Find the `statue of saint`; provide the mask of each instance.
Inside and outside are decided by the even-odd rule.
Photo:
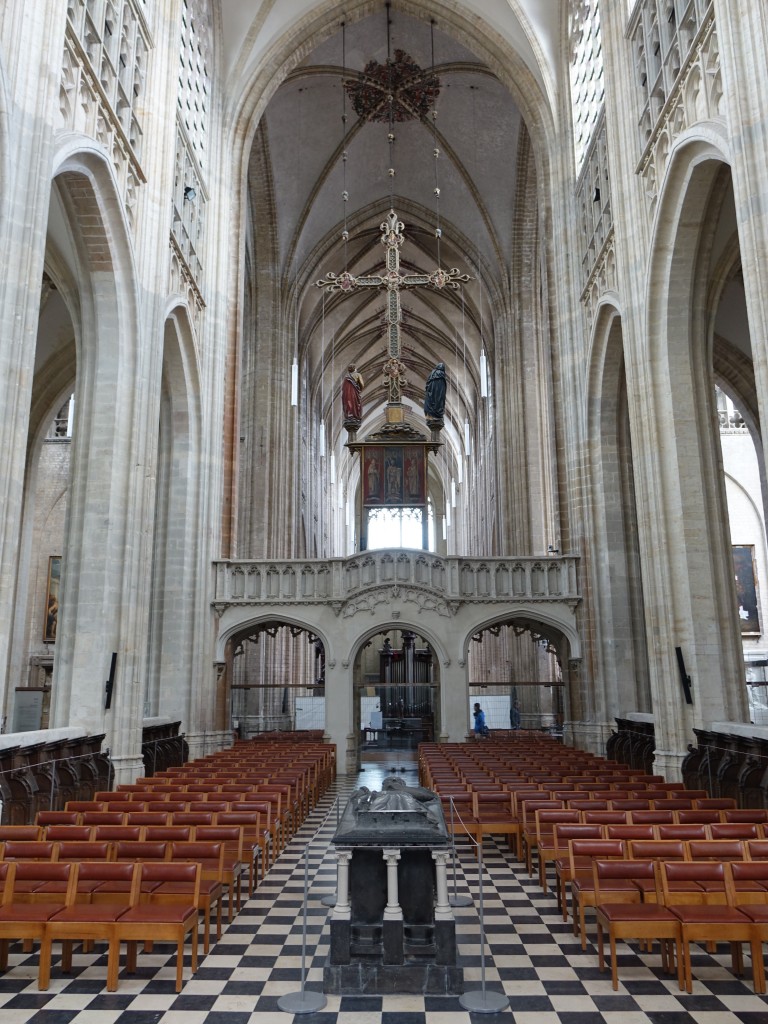
[[[445,364],[441,362],[432,371],[426,381],[424,404],[424,412],[427,420],[443,421],[444,415],[447,383],[446,379]]]
[[[344,422],[353,421],[359,423],[362,418],[362,401],[363,379],[361,374],[357,372],[355,364],[349,364],[346,374],[343,380],[341,393]]]

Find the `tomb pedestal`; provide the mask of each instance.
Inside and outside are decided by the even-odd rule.
[[[447,873],[451,847],[438,797],[429,790],[406,788],[401,780],[388,780],[381,794],[360,790],[350,799],[333,841],[337,860],[337,899],[330,923],[331,941],[323,988],[326,993],[359,994],[414,993],[437,994],[459,994],[463,992],[463,970],[458,966],[454,916],[449,903]]]

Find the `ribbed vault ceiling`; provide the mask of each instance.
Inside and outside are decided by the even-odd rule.
[[[400,258],[404,271],[422,271],[457,266],[474,279],[459,294],[422,289],[404,293],[404,360],[410,371],[406,396],[418,407],[425,378],[437,361],[446,362],[449,380],[448,412],[456,427],[478,407],[480,349],[493,350],[493,310],[512,308],[509,280],[519,228],[518,205],[531,188],[519,189],[519,167],[528,175],[529,138],[520,111],[509,92],[485,64],[436,21],[410,16],[393,5],[387,32],[387,10],[381,2],[368,17],[347,23],[325,39],[280,83],[259,123],[250,175],[253,205],[262,202],[265,188],[271,196],[270,224],[254,232],[255,259],[270,261],[272,272],[299,311],[299,350],[307,370],[313,399],[322,403],[328,424],[345,364],[356,361],[366,380],[365,407],[367,414],[380,413],[386,399],[381,370],[384,357],[382,292],[369,291],[342,298],[323,296],[312,282],[328,272],[376,273],[382,266],[384,251],[379,242],[379,226],[392,204],[405,224],[406,241]],[[435,116],[394,124],[395,140],[391,158],[387,124],[359,118],[343,87],[344,74],[352,78],[372,60],[382,63],[400,49],[425,70],[433,69],[441,81]],[[349,240],[341,237],[346,218]],[[550,47],[550,38],[535,47]]]

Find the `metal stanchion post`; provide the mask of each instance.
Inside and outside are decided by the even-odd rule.
[[[324,1008],[328,1000],[322,992],[308,992],[305,987],[306,983],[306,928],[307,902],[309,895],[309,843],[304,848],[304,903],[301,928],[301,989],[297,992],[289,992],[278,999],[278,1006],[285,1014],[312,1014]]]
[[[509,1006],[509,1001],[505,994],[486,990],[485,953],[484,904],[483,897],[483,866],[482,843],[478,843],[478,886],[479,908],[480,939],[481,979],[481,989],[467,992],[459,997],[459,1002],[462,1007],[470,1012],[487,1013],[499,1012]]]
[[[464,907],[472,904],[472,898],[467,894],[458,895],[457,890],[457,873],[456,869],[457,861],[454,824],[454,801],[452,796],[449,797],[450,803],[450,823],[452,854],[453,886],[453,893],[449,900],[450,907]]]
[[[301,987],[299,992],[285,994],[278,999],[277,1004],[280,1010],[290,1013],[301,1014],[319,1011],[326,1005],[326,997],[321,993],[306,990],[307,917],[308,891],[308,854],[309,844],[307,843],[304,850],[304,883],[303,906],[302,943],[301,968]]]
[[[320,900],[321,904],[327,907],[336,907],[336,892],[324,895]],[[338,795],[335,802],[336,808],[336,827],[338,831],[340,817],[339,806],[339,800]]]

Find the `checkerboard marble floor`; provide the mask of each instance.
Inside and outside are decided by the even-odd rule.
[[[487,842],[482,886],[487,947],[484,963],[480,955],[477,862],[469,849],[458,848],[456,874],[450,873],[451,893],[471,895],[472,905],[455,909],[459,950],[467,991],[481,991],[483,972],[487,990],[506,993],[511,1006],[500,1013],[470,1013],[461,1008],[458,997],[390,996],[329,996],[322,1011],[297,1015],[295,1020],[313,1024],[477,1024],[483,1021],[502,1024],[768,1024],[768,999],[754,995],[749,979],[742,982],[730,973],[730,956],[694,952],[694,989],[691,995],[679,992],[676,980],[661,973],[657,955],[639,955],[636,946],[620,946],[620,987],[613,992],[609,974],[599,972],[594,945],[583,952],[569,925],[563,922],[552,895],[543,893],[503,846]],[[105,993],[106,955],[75,952],[72,975],[64,975],[55,957],[50,990],[37,991],[35,958],[12,945],[9,970],[0,977],[0,1024],[291,1024],[292,1014],[279,1010],[278,998],[285,993],[300,993],[303,975],[305,990],[322,991],[322,968],[328,951],[330,910],[320,900],[334,892],[336,876],[328,845],[336,826],[336,808],[358,784],[377,790],[388,766],[368,766],[358,779],[340,779],[334,791],[327,793],[246,904],[177,996],[174,990],[174,968],[168,947],[156,946],[154,952],[141,954],[136,975],[121,974],[118,992]],[[415,770],[400,774],[410,784],[416,784]],[[304,914],[305,874],[308,880],[308,897]],[[306,957],[302,958],[303,935],[306,930]]]

